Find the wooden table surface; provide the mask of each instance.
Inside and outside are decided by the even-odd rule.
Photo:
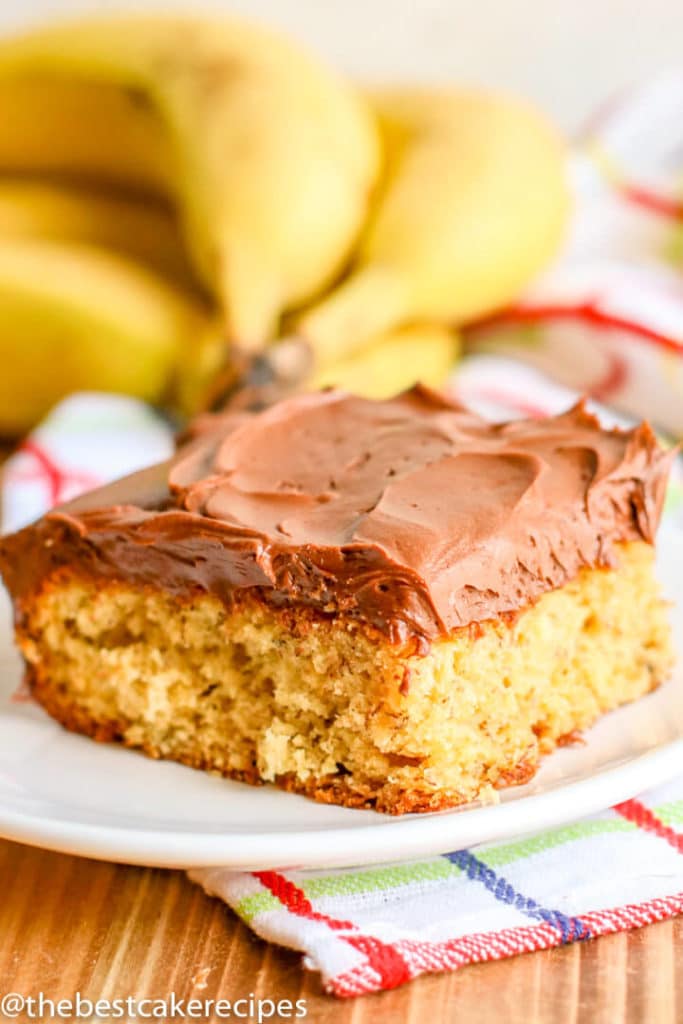
[[[352,1000],[340,1000],[324,994],[316,976],[302,968],[299,955],[258,941],[222,902],[208,898],[180,872],[128,867],[64,856],[0,840],[0,994],[12,992],[35,996],[41,990],[48,999],[72,998],[77,990],[85,998],[166,997],[173,991],[178,998],[236,999],[252,992],[260,998],[307,1000],[307,1021],[340,1024],[382,1024],[386,1022],[488,1024],[672,1024],[683,1019],[683,918],[551,951],[528,954],[501,962],[467,967],[452,974],[422,978],[394,991]]]

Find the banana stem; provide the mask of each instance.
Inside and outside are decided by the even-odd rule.
[[[298,320],[295,331],[311,346],[317,364],[323,366],[339,360],[363,348],[368,340],[399,325],[407,319],[409,314],[407,289],[401,275],[391,267],[367,266],[356,271],[329,296]]]

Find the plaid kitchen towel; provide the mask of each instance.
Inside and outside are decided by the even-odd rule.
[[[493,960],[643,926],[683,912],[683,783],[683,778],[587,819],[513,842],[482,845],[416,861],[349,870],[233,872],[219,868],[189,872],[209,894],[223,898],[260,937],[303,952],[306,967],[320,972],[326,989],[337,996],[354,996],[394,987],[425,973],[453,970],[467,964]]]

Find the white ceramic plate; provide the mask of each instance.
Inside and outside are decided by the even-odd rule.
[[[399,818],[363,811],[320,805],[269,786],[254,788],[172,764],[152,761],[142,755],[66,733],[36,705],[11,699],[21,677],[20,661],[12,646],[9,607],[0,587],[0,835],[27,843],[103,859],[158,866],[183,867],[222,864],[244,869],[349,866],[428,855],[550,827],[602,809],[672,777],[683,768],[683,545],[681,532],[670,526],[662,529],[659,542],[660,576],[671,599],[680,664],[670,682],[645,699],[610,714],[585,735],[585,743],[553,753],[530,784],[503,791],[499,805]]]

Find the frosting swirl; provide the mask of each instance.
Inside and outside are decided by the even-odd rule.
[[[275,607],[307,605],[324,614],[340,613],[362,620],[399,643],[412,637],[424,642],[466,625],[523,609],[546,591],[567,583],[584,566],[611,566],[618,542],[640,539],[652,543],[660,516],[672,453],[663,452],[647,423],[630,431],[606,430],[580,405],[557,417],[492,424],[439,394],[420,387],[381,403],[333,391],[297,396],[260,413],[222,414],[199,421],[190,440],[169,463],[120,481],[63,507],[16,536],[0,540],[0,566],[11,589],[21,591],[57,565],[77,562],[82,574],[152,583],[182,594],[205,589],[232,603],[250,591]],[[44,545],[57,532],[60,544]]]

